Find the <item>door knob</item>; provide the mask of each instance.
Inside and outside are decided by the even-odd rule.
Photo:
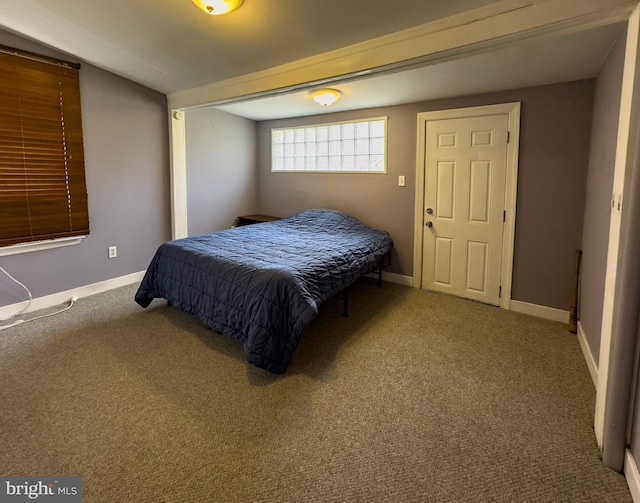
[[[430,228],[433,225],[431,221],[426,221],[425,225]]]

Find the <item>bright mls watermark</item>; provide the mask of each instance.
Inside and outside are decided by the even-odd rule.
[[[82,478],[78,476],[45,477],[29,476],[23,477],[15,476],[7,477],[0,477],[0,503],[11,503],[41,501],[48,503],[81,503],[82,499]]]

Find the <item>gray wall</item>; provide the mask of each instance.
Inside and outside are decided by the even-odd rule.
[[[582,329],[596,363],[599,359],[602,318],[610,220],[610,204],[612,193],[620,102],[626,40],[624,32],[610,53],[596,81],[592,133],[586,195],[582,247],[583,254],[581,270],[581,279],[579,313]]]
[[[36,298],[145,270],[159,244],[170,238],[168,134],[166,96],[87,64],[83,63],[80,72],[80,82],[86,173],[89,205],[90,235],[79,245],[0,258],[0,265],[29,288]],[[0,31],[0,44],[65,59],[69,58],[7,32]],[[0,274],[0,307],[25,300],[24,292]],[[107,259],[107,248],[112,245],[118,246],[118,258]]]
[[[389,271],[411,276],[413,263],[414,202],[416,161],[416,126],[418,112],[509,102],[522,102],[520,157],[512,299],[567,310],[570,306],[574,278],[575,250],[581,247],[582,230],[593,100],[594,80],[577,82],[392,107],[339,113],[324,116],[260,122],[258,126],[259,212],[283,217],[310,207],[329,207],[344,211],[372,226],[390,231],[395,243],[393,263]],[[388,171],[386,175],[364,174],[316,174],[270,173],[270,128],[377,116],[388,116]],[[406,175],[406,187],[397,187],[398,175]]]
[[[214,109],[201,109],[186,112],[187,189],[188,211],[188,235],[197,235],[229,228],[237,216],[254,213],[257,205],[256,196],[256,122]]]
[[[581,246],[587,160],[593,97],[593,80],[386,108],[331,114],[327,116],[263,122],[257,124],[257,161],[254,123],[213,109],[187,112],[187,150],[190,235],[228,227],[238,214],[255,212],[284,216],[311,207],[330,207],[343,210],[373,226],[390,231],[396,246],[391,272],[412,276],[416,141],[416,114],[425,111],[517,101],[522,102],[521,146],[513,285],[513,299],[564,309],[569,307],[573,280],[574,250]],[[0,264],[31,288],[36,297],[144,270],[159,243],[170,239],[166,97],[84,63],[81,75],[86,164],[92,234],[79,246],[2,258]],[[270,173],[270,127],[388,115],[388,174],[380,175]],[[0,44],[55,55],[33,43],[0,31]],[[5,280],[0,280],[0,306],[22,300],[21,292]],[[117,244],[120,257],[114,260],[106,259],[106,248]],[[407,187],[397,187],[397,175],[407,176]]]

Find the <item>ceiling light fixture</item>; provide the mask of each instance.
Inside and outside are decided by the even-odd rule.
[[[239,8],[242,4],[244,0],[192,0],[201,10],[210,15],[220,15],[229,13]]]
[[[342,92],[338,90],[329,88],[323,88],[310,91],[311,96],[316,102],[325,107],[330,105],[334,103],[342,96]]]

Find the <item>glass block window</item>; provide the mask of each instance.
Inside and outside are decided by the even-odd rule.
[[[272,172],[347,172],[386,173],[386,117],[348,122],[344,122],[289,128],[272,129]]]

